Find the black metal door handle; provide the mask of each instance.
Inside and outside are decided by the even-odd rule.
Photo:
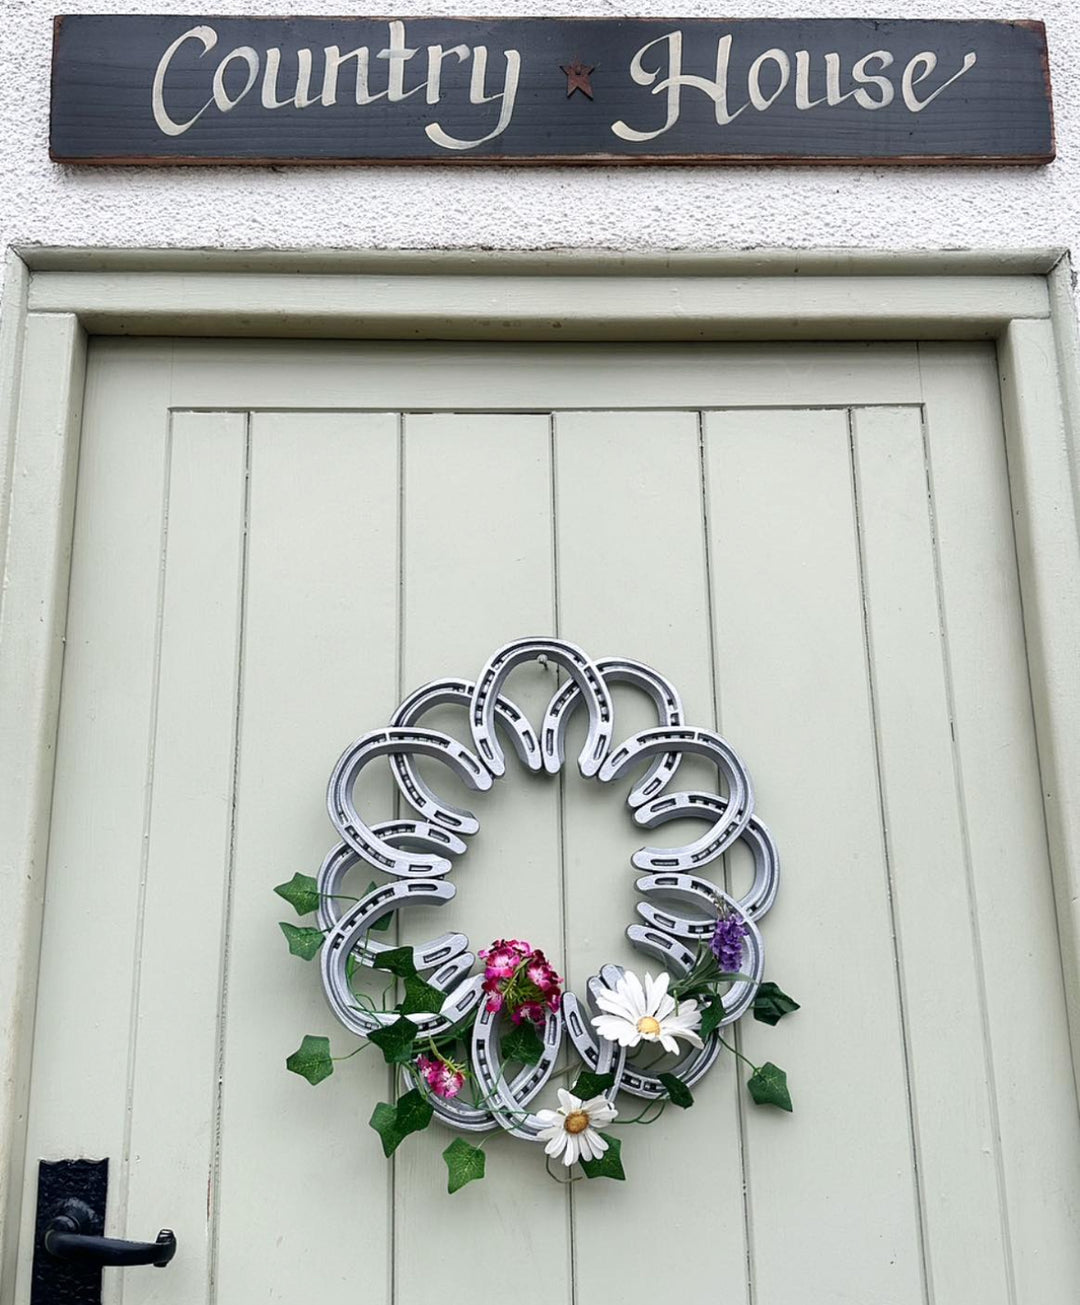
[[[43,1247],[50,1255],[70,1262],[91,1265],[126,1266],[148,1264],[163,1268],[173,1258],[177,1245],[174,1233],[166,1228],[160,1231],[155,1242],[137,1242],[87,1234],[84,1229],[94,1226],[95,1213],[90,1206],[75,1197],[64,1202],[59,1212],[50,1219],[44,1232]]]

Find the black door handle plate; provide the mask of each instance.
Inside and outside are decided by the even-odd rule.
[[[30,1305],[100,1305],[102,1266],[167,1265],[176,1252],[176,1238],[171,1230],[162,1229],[155,1242],[137,1242],[103,1237],[107,1192],[108,1161],[72,1160],[40,1163],[35,1245]]]

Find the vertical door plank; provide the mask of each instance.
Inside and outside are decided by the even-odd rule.
[[[144,817],[157,663],[157,626],[163,545],[168,425],[169,351],[165,346],[135,363],[116,356],[107,372],[94,368],[87,389],[80,464],[48,872],[27,1143],[27,1195],[23,1210],[23,1261],[17,1298],[28,1299],[38,1160],[85,1156],[111,1159],[107,1231],[124,1236],[125,1176],[123,1159],[131,1064],[129,1054],[144,857]],[[105,1273],[105,1300],[115,1301],[120,1278],[112,1271]]]
[[[983,1031],[981,969],[973,934],[964,833],[954,766],[953,745],[920,409],[864,409],[853,414],[853,442],[886,842],[902,973],[928,1271],[936,1300],[947,1301],[973,1297],[989,1305],[1009,1301],[1009,1281],[995,1161],[996,1132]]]
[[[0,937],[0,1156],[0,1299],[12,1299],[17,1273],[34,1019],[55,770],[55,742],[59,721],[79,443],[85,388],[86,339],[78,318],[68,313],[25,315],[29,273],[12,253],[4,286],[11,305],[0,327],[5,352],[0,367],[0,662],[0,895],[5,925]]]
[[[763,922],[768,975],[803,1003],[801,1011],[775,1028],[744,1020],[742,1049],[758,1065],[770,1059],[788,1071],[795,1116],[766,1107],[747,1108],[751,1209],[751,1266],[759,1301],[785,1300],[796,1283],[801,1305],[831,1305],[839,1298],[905,1303],[923,1299],[920,1244],[912,1168],[904,1059],[875,767],[846,416],[842,411],[751,411],[710,414],[706,419],[706,457],[721,730],[746,756],[755,781],[758,813],[778,839],[784,878],[777,904]],[[736,583],[716,584],[724,559],[738,565]]]
[[[130,1122],[130,1170],[127,1225],[132,1236],[148,1240],[163,1225],[173,1228],[183,1249],[168,1273],[148,1275],[137,1285],[140,1302],[197,1301],[207,1289],[209,1240],[207,1191],[212,1177],[220,973],[230,853],[237,661],[240,630],[245,497],[246,417],[237,413],[179,413],[173,421],[165,569],[137,1006],[134,1030],[134,1072]]]
[[[569,412],[556,416],[556,446],[560,629],[594,656],[627,656],[651,665],[675,684],[691,724],[708,728],[714,723],[697,412]],[[622,1142],[626,1184],[597,1180],[573,1188],[578,1303],[588,1305],[641,1299],[643,1277],[653,1266],[650,1239],[669,1236],[675,1224],[655,1225],[655,1212],[663,1208],[677,1225],[676,1275],[687,1284],[714,1281],[718,1265],[724,1265],[724,1301],[746,1300],[745,1247],[738,1086],[729,1057],[694,1088],[695,1104],[689,1114],[670,1107],[656,1127],[611,1127]],[[637,919],[633,852],[645,843],[676,845],[682,840],[672,825],[651,833],[635,826],[625,803],[627,780],[607,786],[580,777],[575,764],[585,719],[582,711],[568,743],[565,779],[565,841],[568,921],[567,972],[573,988],[583,1000],[586,980],[608,961],[622,963],[640,975],[661,967],[630,947],[623,930]],[[616,744],[634,732],[658,724],[654,705],[632,690],[615,688]],[[692,779],[693,763],[687,759],[667,791],[717,785],[715,768]],[[643,1103],[625,1095],[618,1103],[625,1119],[640,1112]],[[701,824],[686,825],[686,840],[701,837]],[[722,885],[722,865],[706,870]]]
[[[271,888],[297,871],[314,874],[335,839],[324,805],[328,774],[341,751],[372,721],[379,721],[394,695],[398,583],[397,530],[398,446],[396,417],[389,414],[284,413],[253,416],[237,789],[237,821],[223,1015],[224,1069],[220,1190],[214,1196],[218,1227],[216,1298],[223,1302],[261,1298],[352,1305],[361,1289],[371,1303],[390,1300],[389,1182],[377,1135],[365,1125],[374,1102],[385,1096],[388,1074],[373,1050],[337,1066],[333,1077],[315,1087],[285,1071],[284,1060],[306,1033],[327,1034],[337,1056],[360,1045],[336,1024],[326,1004],[316,968],[289,955],[275,921],[301,922]],[[381,776],[372,784],[389,800],[389,779]]]
[[[516,637],[553,632],[554,604],[549,420],[541,415],[431,414],[405,418],[403,688],[407,692],[432,678],[457,674],[473,680],[496,647]],[[569,1227],[566,1192],[546,1178],[541,1147],[499,1135],[486,1142],[487,1178],[448,1197],[442,1150],[456,1135],[434,1124],[428,1134],[407,1140],[398,1152],[395,1237],[398,1305],[421,1305],[441,1272],[469,1274],[471,1258],[481,1257],[486,1282],[527,1284],[526,1293],[551,1305],[571,1300]],[[498,937],[522,937],[560,957],[563,913],[556,783],[549,777],[526,774],[507,744],[507,772],[486,795],[455,788],[440,766],[429,771],[435,790],[474,811],[482,826],[450,875],[458,897],[436,912],[424,911],[425,925],[403,921],[404,936],[413,939],[456,927],[469,936],[474,951]],[[528,665],[511,675],[505,691],[539,728],[541,713],[555,687],[554,673]],[[465,712],[448,709],[431,721],[465,739]]]
[[[985,1005],[994,1074],[1001,1163],[1017,1301],[1071,1302],[1080,1278],[1080,1243],[1075,1234],[1075,1211],[1080,1205],[1080,1131],[1069,1044],[1034,733],[995,357],[989,346],[920,346],[947,629],[961,793],[968,827],[970,866],[985,985]]]

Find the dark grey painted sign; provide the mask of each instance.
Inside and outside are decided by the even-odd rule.
[[[836,163],[1049,162],[1054,152],[1045,32],[1037,22],[804,19],[766,20],[249,18],[196,16],[69,16],[55,20],[50,156],[68,163],[668,163],[755,162]]]

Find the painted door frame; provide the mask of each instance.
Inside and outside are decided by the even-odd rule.
[[[8,253],[0,336],[0,687],[0,902],[0,1158],[0,1303],[12,1302],[60,689],[87,341],[92,335],[585,341],[991,340],[996,342],[1034,714],[1075,1069],[1080,1080],[1080,518],[1080,353],[1068,258],[1058,250],[893,254],[760,252],[621,255],[604,253],[248,252],[34,249]]]

